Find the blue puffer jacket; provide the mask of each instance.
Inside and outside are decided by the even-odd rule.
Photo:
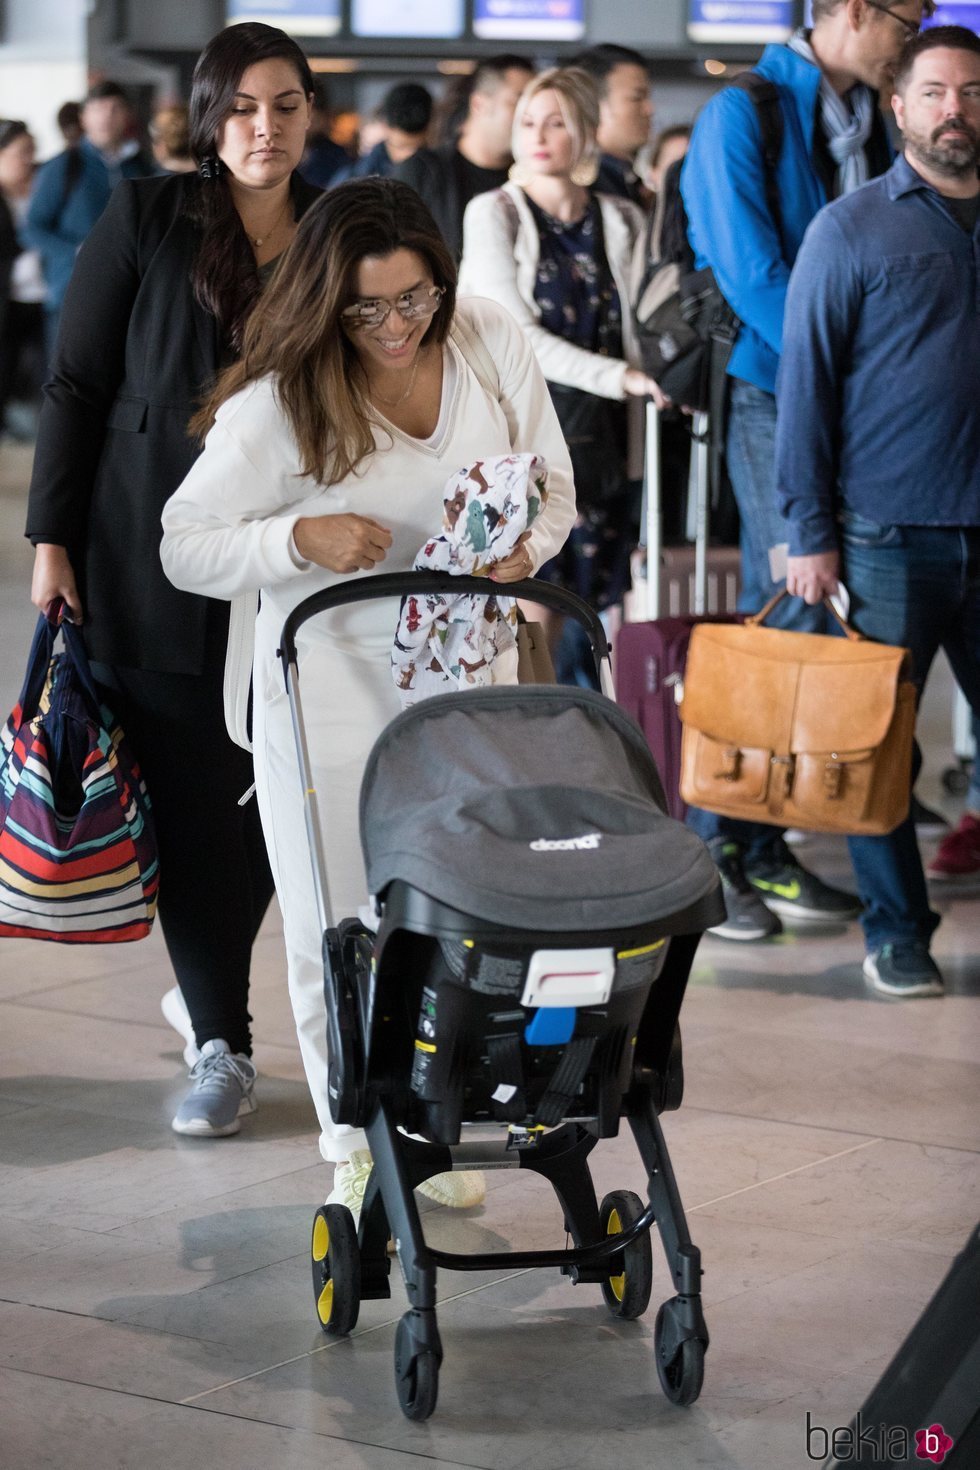
[[[65,197],[70,150],[65,150],[38,169],[23,235],[28,245],[39,251],[48,291],[46,305],[49,310],[60,309],[79,248],[106,207],[114,185],[122,177],[131,178],[148,177],[158,172],[154,162],[139,151],[123,159],[110,170],[101,154],[86,138],[78,146],[78,173]]]
[[[729,361],[728,372],[774,394],[788,278],[808,224],[828,200],[825,184],[814,160],[814,140],[821,73],[817,67],[784,46],[767,46],[755,70],[778,86],[783,106],[784,135],[776,173],[782,210],[781,238],[766,206],[761,130],[752,97],[738,88],[727,88],[714,97],[699,114],[681,177],[681,190],[698,268],[709,264],[725,297],[743,324]],[[882,149],[883,124],[879,116],[874,127],[884,168],[892,156],[890,148]]]

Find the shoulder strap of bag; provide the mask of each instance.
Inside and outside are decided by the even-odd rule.
[[[748,93],[753,103],[760,126],[765,173],[765,190],[767,207],[779,233],[781,233],[781,210],[776,170],[783,142],[784,123],[779,91],[776,85],[756,71],[750,70],[738,75],[731,84]]]
[[[511,245],[516,244],[520,226],[520,217],[517,205],[505,189],[501,188],[500,195],[505,215],[506,215],[511,237]]]
[[[491,356],[480,339],[465,320],[461,314],[457,313],[454,319],[451,335],[468,365],[473,371],[485,392],[496,400],[500,400],[501,384],[499,374]]]

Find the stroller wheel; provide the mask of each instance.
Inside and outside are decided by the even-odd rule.
[[[700,1339],[690,1338],[683,1341],[669,1362],[665,1362],[663,1351],[664,1321],[666,1303],[659,1308],[655,1323],[654,1342],[656,1367],[662,1390],[669,1401],[680,1406],[690,1406],[699,1397],[703,1384],[705,1345]]]
[[[312,1268],[314,1299],[317,1320],[322,1330],[329,1335],[345,1335],[353,1329],[358,1317],[360,1301],[360,1262],[356,1229],[351,1211],[340,1205],[325,1205],[318,1209],[314,1219],[312,1235]]]
[[[642,1315],[649,1305],[653,1281],[653,1262],[650,1235],[647,1231],[623,1248],[623,1273],[605,1279],[601,1285],[603,1296],[610,1311],[619,1318],[632,1320]],[[638,1195],[631,1191],[612,1191],[603,1198],[600,1209],[600,1222],[605,1235],[621,1234],[641,1216],[644,1207]]]
[[[395,1373],[396,1389],[400,1407],[407,1418],[414,1421],[424,1421],[430,1417],[437,1405],[439,1360],[433,1350],[427,1349],[413,1353],[413,1337],[407,1317],[402,1317],[396,1330],[395,1349]]]

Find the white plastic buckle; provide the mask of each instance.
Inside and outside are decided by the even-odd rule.
[[[532,954],[521,1000],[522,1007],[567,1007],[606,1004],[612,992],[615,974],[615,954],[612,948],[575,950],[538,950]]]

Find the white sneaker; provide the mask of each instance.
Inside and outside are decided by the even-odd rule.
[[[418,1186],[418,1193],[448,1208],[461,1209],[473,1208],[483,1203],[486,1195],[485,1177],[481,1171],[459,1170],[435,1175]]]
[[[178,986],[174,986],[164,994],[161,1000],[161,1011],[170,1026],[181,1036],[185,1043],[183,1054],[185,1063],[189,1068],[193,1068],[202,1054],[197,1046],[193,1026],[182,993]]]
[[[335,1165],[333,1187],[325,1202],[328,1206],[338,1204],[348,1207],[354,1218],[355,1225],[358,1223],[367,1183],[373,1168],[372,1156],[368,1150],[354,1150],[348,1157]]]

